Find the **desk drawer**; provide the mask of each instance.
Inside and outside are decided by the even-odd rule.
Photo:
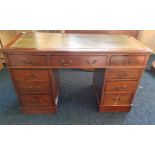
[[[55,104],[52,102],[52,96],[48,95],[21,95],[20,97],[22,104],[22,106],[33,107],[41,107],[53,105]]]
[[[13,71],[12,69],[12,74],[15,80],[18,81],[34,81],[32,80],[39,81],[49,81],[49,77],[48,70],[28,70],[26,69],[22,70],[14,69]]]
[[[115,92],[122,91],[122,92],[127,91],[131,91],[131,92],[135,91],[135,90],[137,86],[137,81],[108,81],[106,84],[105,90],[107,91],[111,91]]]
[[[115,79],[119,78],[117,79],[121,78],[126,79],[124,78],[134,79],[138,79],[140,75],[141,71],[141,69],[107,69],[106,73],[106,77],[109,79],[113,79],[117,78]]]
[[[105,56],[52,56],[51,58],[51,62],[52,66],[76,66],[74,67],[78,66],[89,67],[93,66],[91,67],[100,66],[106,66],[107,57]]]
[[[47,65],[47,63],[46,56],[41,56],[25,55],[20,54],[18,55],[10,55],[8,56],[9,58],[10,65],[15,66],[42,66]]]
[[[113,56],[111,57],[110,66],[144,66],[145,58],[147,56],[141,55],[143,56]]]
[[[37,81],[27,81],[29,82],[22,81],[18,81],[17,83],[16,81],[17,90],[18,88],[19,92],[24,94],[24,93],[28,94],[45,93],[49,93],[50,91],[50,83],[45,81],[39,81],[41,82]]]
[[[131,93],[105,93],[104,100],[101,104],[106,105],[130,105],[131,103],[132,98],[133,94]]]

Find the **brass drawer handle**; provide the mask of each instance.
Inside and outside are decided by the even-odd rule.
[[[36,86],[36,89],[40,89],[40,86]]]
[[[122,90],[126,89],[126,86],[124,85],[122,86],[118,87],[120,86],[114,88],[117,88],[115,89],[119,91]]]
[[[121,100],[121,96],[120,95],[115,97],[112,99],[115,101],[120,101]]]
[[[124,77],[128,76],[128,73],[126,72],[122,72],[118,74],[120,77]]]
[[[24,76],[26,76],[25,79],[26,80],[32,79],[31,78],[29,73],[28,73]]]
[[[25,61],[23,62],[26,64],[32,64],[32,61],[30,56],[27,56]]]
[[[31,74],[27,73],[26,76],[25,80],[37,79],[36,78],[36,77],[38,74],[37,73],[33,73]]]
[[[27,88],[32,89],[40,89],[40,86],[30,86]]]
[[[33,73],[33,76],[37,76],[38,74],[37,73]]]
[[[72,60],[64,60],[64,59],[59,62],[65,66],[68,66],[72,64]]]
[[[126,59],[128,60],[124,60],[123,63],[126,64],[130,64],[134,63],[134,60],[132,59]]]
[[[95,60],[91,61],[87,60],[87,63],[91,65],[95,64],[97,61],[98,60]]]
[[[30,86],[27,88],[31,89],[34,87]]]
[[[34,104],[38,104],[42,103],[42,102],[41,98],[40,100],[35,99],[37,100],[32,100],[33,105]]]

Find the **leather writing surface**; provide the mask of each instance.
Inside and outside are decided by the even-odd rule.
[[[89,49],[136,49],[144,49],[144,47],[141,43],[137,41],[132,38],[125,35],[102,35],[88,34],[82,35],[84,34],[56,34],[44,33],[40,33],[36,32],[38,33],[23,34],[16,42],[11,45],[11,48],[26,48],[45,49],[43,48],[50,49],[84,49],[82,50]]]

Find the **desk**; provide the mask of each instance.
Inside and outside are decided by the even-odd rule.
[[[32,114],[37,113],[48,113],[57,111],[57,107],[60,84],[59,83],[59,68],[95,68],[94,74],[93,85],[97,100],[99,112],[126,112],[131,110],[133,99],[141,77],[148,59],[152,51],[147,47],[132,37],[124,35],[106,35],[84,34],[57,34],[41,33],[35,32],[37,33],[26,33],[18,35],[15,39],[2,49],[7,62],[7,66],[10,72],[20,103],[20,107],[23,112]]]

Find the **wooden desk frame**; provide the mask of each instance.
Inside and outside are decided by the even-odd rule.
[[[137,88],[149,57],[149,56],[152,51],[132,37],[128,37],[135,42],[143,47],[143,49],[123,49],[119,48],[111,50],[107,49],[99,49],[95,50],[91,49],[91,52],[85,50],[79,49],[64,49],[62,50],[54,48],[55,49],[45,49],[37,50],[39,49],[15,48],[9,48],[22,34],[20,34],[12,41],[5,47],[3,48],[3,52],[6,59],[7,66],[10,72],[20,103],[20,107],[23,112],[31,114],[57,112],[57,106],[59,90],[60,86],[59,81],[58,68],[95,68],[94,74],[93,85],[97,99],[99,110],[99,112],[126,112],[130,111],[134,97]],[[25,77],[29,76],[32,75],[36,75],[36,77],[29,77],[28,81]],[[88,58],[90,62],[87,61]]]

